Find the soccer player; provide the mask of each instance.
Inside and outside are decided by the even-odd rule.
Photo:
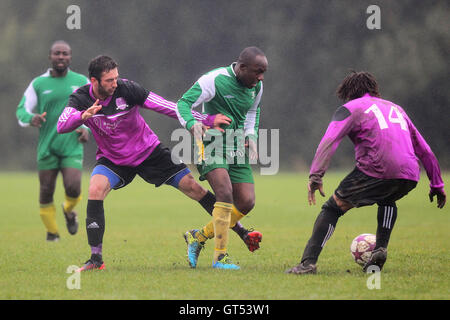
[[[308,187],[308,200],[310,205],[315,203],[315,190],[324,196],[322,179],[329,165],[332,156],[343,138],[347,135],[355,146],[356,167],[341,182],[334,193],[324,205],[314,224],[312,235],[307,244],[300,263],[286,272],[296,274],[311,274],[317,271],[316,263],[323,247],[333,234],[338,220],[346,212],[352,208],[378,204],[377,218],[376,245],[369,260],[363,267],[364,272],[371,266],[376,266],[381,270],[387,258],[387,247],[397,216],[396,202],[415,188],[419,179],[419,159],[423,165],[430,181],[429,198],[431,202],[436,195],[438,208],[444,208],[446,196],[438,162],[432,151],[403,109],[391,101],[381,99],[376,79],[369,72],[351,72],[337,88],[337,96],[346,103],[336,110],[326,132],[319,145],[311,166]]]
[[[229,66],[216,69],[202,76],[182,97],[176,105],[180,123],[194,135],[199,150],[204,150],[202,160],[197,167],[200,174],[200,180],[207,180],[213,190],[217,200],[210,205],[214,207],[212,214],[214,220],[199,230],[194,229],[186,232],[185,237],[188,247],[188,261],[191,267],[196,267],[200,252],[207,240],[215,237],[215,246],[212,267],[236,270],[240,267],[230,261],[226,248],[228,240],[228,227],[234,227],[239,220],[250,212],[254,206],[255,200],[254,181],[249,159],[254,160],[258,158],[256,143],[260,112],[260,103],[263,91],[262,81],[268,66],[266,55],[257,47],[247,47],[241,53],[237,61]],[[215,130],[206,130],[205,126],[191,115],[191,109],[203,104],[205,114],[222,114],[228,117],[232,122],[226,126],[226,133]],[[261,239],[261,233],[256,231],[246,235],[257,248]],[[222,148],[210,148],[217,141],[221,142]],[[248,149],[248,153],[243,154],[244,144]],[[237,134],[231,139],[232,134],[240,131],[243,135]]]
[[[184,163],[172,163],[170,150],[162,145],[157,136],[149,127],[139,112],[140,108],[150,109],[176,118],[175,105],[152,92],[150,92],[137,83],[119,78],[118,64],[108,56],[98,56],[89,63],[89,76],[91,83],[80,88],[70,96],[67,106],[59,118],[57,128],[59,133],[71,132],[83,124],[90,128],[97,145],[97,163],[92,172],[88,195],[86,225],[88,242],[91,247],[91,257],[78,271],[104,268],[102,249],[105,226],[104,201],[111,190],[122,188],[131,182],[137,174],[147,182],[159,187],[164,184],[173,186],[202,205],[205,197],[210,197],[211,193],[197,183]],[[208,116],[193,111],[193,117],[208,127],[215,127],[228,122],[219,116]]]
[[[40,187],[39,201],[40,205],[40,216],[47,230],[47,241],[58,241],[60,237],[56,220],[56,210],[53,197],[58,173],[62,173],[65,195],[65,200],[62,207],[69,233],[73,235],[78,231],[77,213],[73,209],[80,200],[83,153],[83,143],[88,140],[89,134],[87,128],[83,126],[75,128],[74,132],[63,135],[57,134],[56,128],[57,120],[67,104],[69,96],[75,89],[88,83],[88,79],[84,76],[69,69],[72,55],[71,48],[67,42],[59,40],[53,43],[50,49],[49,57],[52,67],[43,74],[32,80],[18,106],[16,114],[20,125],[24,127],[32,126],[39,128],[39,138],[37,150],[37,163]]]

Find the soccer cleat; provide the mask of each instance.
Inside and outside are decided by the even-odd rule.
[[[297,275],[306,274],[316,274],[317,272],[317,266],[314,264],[310,264],[306,266],[302,263],[301,263],[296,266],[286,271],[286,273],[297,274]]]
[[[198,260],[199,255],[204,246],[204,243],[199,241],[195,236],[195,234],[200,231],[198,230],[188,230],[183,236],[186,242],[187,246],[187,252],[188,262],[191,268],[196,268]]]
[[[58,233],[52,234],[54,233],[47,232],[47,235],[46,240],[49,242],[58,242],[60,239],[60,237]]]
[[[363,272],[366,272],[369,267],[372,266],[376,266],[380,269],[378,270],[381,271],[387,259],[387,249],[383,247],[378,247],[380,248],[373,250],[369,261],[364,265],[363,270]]]
[[[64,205],[62,205],[62,207],[64,215],[66,221],[66,225],[69,233],[72,235],[76,234],[78,230],[78,226],[79,226],[77,214],[74,210],[70,213],[66,213],[64,210]]]
[[[101,261],[101,262],[90,259],[83,265],[84,266],[80,268],[75,272],[79,272],[93,270],[97,269],[98,270],[103,270],[105,269],[105,265],[103,261]]]
[[[249,250],[249,251],[253,252],[261,247],[260,246],[259,244],[262,240],[262,234],[258,231],[249,230],[249,231],[246,236],[244,236],[243,240],[244,242],[247,246]]]
[[[232,263],[230,258],[229,258],[228,254],[221,254],[219,257],[218,261],[212,264],[212,267],[216,269],[233,270],[238,270],[241,268],[240,267]]]

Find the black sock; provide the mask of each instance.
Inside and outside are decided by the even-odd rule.
[[[323,205],[320,213],[316,219],[313,229],[312,235],[308,242],[306,246],[302,257],[301,262],[307,265],[316,263],[321,252],[323,247],[332,235],[336,226],[338,220],[340,216],[344,213],[337,205],[333,197],[329,197],[331,198]]]
[[[395,204],[391,205],[380,205],[378,208],[377,219],[378,223],[376,237],[376,245],[375,249],[382,247],[387,248],[392,230],[394,226],[397,216],[397,208]]]
[[[88,242],[91,247],[98,247],[102,245],[105,228],[105,220],[104,213],[103,200],[88,200],[87,207],[86,227]]]
[[[214,207],[215,201],[216,203],[216,198],[214,194],[209,191],[207,191],[206,195],[199,201],[200,205],[212,216],[212,214]]]
[[[237,221],[234,227],[231,228],[233,231],[237,233],[242,240],[246,237],[249,232],[246,228],[245,229],[239,221]]]

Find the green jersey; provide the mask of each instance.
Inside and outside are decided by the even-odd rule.
[[[50,155],[55,155],[61,157],[83,154],[83,146],[78,140],[79,135],[74,131],[70,133],[62,134],[58,134],[56,128],[59,117],[68,103],[68,99],[72,92],[89,82],[86,76],[69,70],[64,77],[52,77],[49,69],[46,73],[33,79],[27,88],[17,108],[16,115],[21,126],[26,127],[30,125],[31,120],[35,114],[41,114],[46,111],[46,119],[39,130],[39,138],[37,152],[37,159],[38,161]]]
[[[260,103],[263,90],[262,82],[260,82],[253,88],[246,88],[239,83],[234,72],[235,62],[231,66],[218,68],[202,76],[182,97],[177,104],[177,112],[180,123],[189,130],[196,121],[192,115],[191,109],[200,105],[204,106],[202,112],[208,114],[212,115],[220,113],[229,117],[233,121],[225,129],[231,129],[235,130],[240,129],[244,130],[245,136],[255,139],[257,138],[260,112]]]

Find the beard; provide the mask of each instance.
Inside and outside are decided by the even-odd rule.
[[[112,93],[108,92],[99,82],[98,88],[98,92],[101,96],[108,97],[113,95],[114,91],[110,92]]]
[[[60,74],[64,74],[67,70],[69,66],[69,65],[64,63],[63,65],[60,65],[56,63],[53,65],[53,69],[56,73]]]

